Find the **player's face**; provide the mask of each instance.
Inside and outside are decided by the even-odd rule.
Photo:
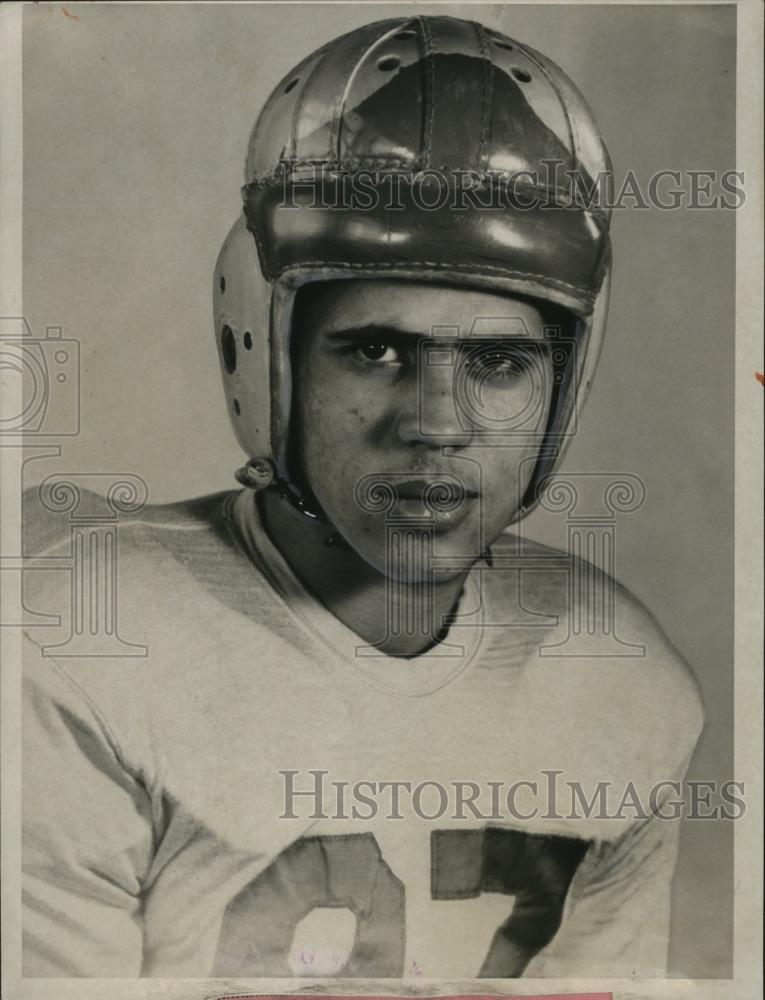
[[[436,556],[441,579],[455,575],[492,543],[513,518],[531,475],[550,408],[553,368],[542,315],[531,303],[495,293],[419,283],[381,280],[352,280],[329,283],[314,291],[297,314],[294,365],[295,428],[304,475],[333,525],[365,560],[388,575],[419,577],[424,559]]]

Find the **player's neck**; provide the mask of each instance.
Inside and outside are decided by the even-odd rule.
[[[274,494],[264,493],[259,496],[259,508],[264,527],[271,540],[301,581],[336,618],[359,635],[365,643],[374,644],[388,655],[403,657],[420,654],[444,637],[425,627],[403,634],[394,634],[388,627],[388,614],[400,611],[399,620],[440,623],[453,609],[461,592],[467,571],[454,578],[434,583],[432,587],[423,587],[421,582],[391,584],[388,578],[369,564],[351,548],[344,545],[327,545],[326,540],[334,531],[325,524],[315,523],[296,516],[286,503]]]

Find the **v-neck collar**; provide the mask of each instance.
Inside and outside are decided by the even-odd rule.
[[[476,658],[482,637],[480,589],[472,571],[467,576],[454,613],[455,622],[442,642],[414,657],[393,657],[365,644],[361,637],[339,620],[300,580],[266,532],[259,513],[254,493],[246,489],[226,497],[224,516],[232,529],[235,540],[251,562],[260,568],[292,614],[320,645],[319,649],[332,652],[359,677],[379,690],[402,696],[419,697],[435,693],[456,679]],[[470,609],[470,623],[460,625],[460,616]]]

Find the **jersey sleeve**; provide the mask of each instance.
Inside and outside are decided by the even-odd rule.
[[[690,674],[676,666],[672,673],[666,672],[664,688],[658,683],[656,689],[659,701],[649,723],[641,727],[645,738],[634,746],[636,757],[644,767],[639,798],[644,813],[615,838],[594,840],[572,882],[560,930],[549,946],[537,955],[524,974],[530,977],[585,977],[589,978],[666,977],[669,954],[672,883],[678,855],[683,814],[682,783],[703,726],[703,710]]]
[[[662,977],[667,974],[672,878],[677,858],[680,822],[653,817],[635,824],[615,842],[604,842],[592,846],[571,887],[566,916],[553,942],[534,959],[525,972],[526,977],[576,977],[591,978]]]
[[[152,846],[151,810],[147,793],[120,762],[119,750],[97,710],[55,662],[41,655],[39,647],[25,636],[24,647],[22,793],[23,848],[22,861],[23,902],[22,906],[23,974],[29,977],[134,977],[140,975],[142,958],[141,881],[149,863]]]

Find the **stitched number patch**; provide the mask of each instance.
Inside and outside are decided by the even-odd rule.
[[[401,978],[406,958],[405,887],[395,873],[396,858],[384,859],[373,833],[301,838],[289,847],[227,906],[212,975],[216,977],[281,977],[335,975],[344,977]],[[553,939],[560,925],[566,896],[574,875],[589,846],[585,841],[492,828],[481,830],[436,830],[430,836],[430,896],[433,901],[432,932],[436,933],[439,901],[475,899],[486,893],[508,896],[507,917],[479,950],[479,958],[487,948],[478,976],[488,978],[512,978],[521,976],[532,958]],[[301,930],[309,945],[300,946]],[[487,939],[495,925],[489,923]]]
[[[303,967],[298,971],[291,953],[295,930],[303,919],[319,908],[349,911],[357,918],[350,952],[337,974],[346,977],[401,977],[404,963],[404,889],[381,856],[379,847],[372,833],[302,838],[290,846],[256,879],[239,894],[227,908],[222,925],[213,977],[284,977],[317,975],[336,956],[318,954],[314,943],[299,957]]]
[[[442,830],[433,832],[431,843],[432,854],[431,893],[434,899],[451,900],[473,898],[484,893],[499,893],[516,897],[509,918],[497,929],[479,973],[480,978],[513,978],[521,975],[532,958],[553,939],[560,925],[566,896],[573,877],[589,846],[588,842],[577,839],[527,834],[519,831],[490,828],[483,830]]]

